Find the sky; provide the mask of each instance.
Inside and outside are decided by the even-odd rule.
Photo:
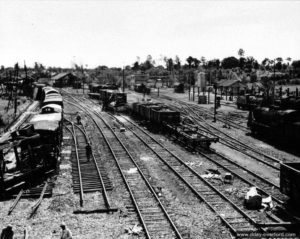
[[[238,51],[241,47],[245,52],[245,56],[252,56],[260,62],[266,57],[273,59],[277,57],[300,59],[300,1],[249,1],[243,0],[237,1],[152,1],[148,0],[122,1],[79,0],[75,1],[68,0],[34,1],[0,0],[0,65],[11,66],[18,62],[33,66],[34,62],[39,62],[46,66],[72,67],[76,64],[91,68],[102,65],[121,67],[125,65],[132,65],[139,57],[141,61],[145,61],[147,55],[151,55],[157,64],[163,64],[163,56],[175,58],[177,54],[184,64],[188,55],[200,59],[203,55],[207,60],[217,58],[222,59],[229,56],[238,57]]]

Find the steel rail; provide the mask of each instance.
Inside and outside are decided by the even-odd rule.
[[[159,145],[176,158],[187,167],[195,174],[199,177],[198,178],[202,179],[202,177],[196,172],[182,161],[178,156],[173,153],[164,146],[150,135],[137,125],[132,122],[126,118],[122,117],[127,121],[137,127],[134,128],[137,128],[149,137],[156,143]],[[259,226],[268,226],[266,225],[273,226],[288,226],[292,224],[290,222],[286,223],[279,222],[275,223],[259,223],[255,221],[251,221],[254,225]],[[134,131],[127,127],[130,131],[140,139],[147,147],[153,151],[155,155],[159,157],[165,164],[171,168],[165,160],[153,149],[148,145],[148,143],[143,140],[142,137],[141,137],[134,132]],[[236,174],[239,178],[246,182],[246,183],[251,185],[252,183],[242,178],[237,174]],[[268,196],[269,194],[262,190],[263,189],[257,188],[266,195]],[[178,176],[184,181],[185,181],[179,174]],[[280,200],[274,199],[274,201],[278,201],[282,203]],[[116,117],[111,115],[113,117],[117,120],[118,120]],[[234,204],[229,198],[228,200],[232,203]],[[223,195],[222,197],[224,198],[224,196],[223,193],[219,192]],[[215,188],[213,187],[215,186],[211,185],[213,189]],[[124,125],[122,122],[120,123]],[[241,212],[243,212],[240,208]],[[228,169],[226,168],[225,168],[226,170]],[[174,172],[176,171],[174,170],[173,170]]]
[[[102,189],[104,201],[106,207],[109,211],[111,208],[111,206],[109,198],[105,186],[102,175],[101,174],[99,167],[94,154],[92,150],[92,154],[93,162],[95,166],[97,173]],[[77,128],[82,132],[85,137],[86,142],[89,144],[90,144],[89,138],[88,136],[85,128],[83,124],[81,129],[80,126],[79,126],[75,124],[76,128]],[[70,120],[66,119],[65,120],[71,124],[73,123]]]
[[[9,208],[8,215],[10,215],[17,205],[20,200],[23,193],[24,192],[23,189],[21,189],[14,201],[11,207]]]
[[[109,124],[105,121],[101,115],[96,112],[94,112],[104,123],[111,131],[114,135],[118,141],[122,146],[125,151],[132,161],[137,168],[142,177],[146,183],[148,187],[152,193],[154,197],[155,197],[168,220],[175,232],[178,237],[182,239],[182,237],[180,233],[170,217],[168,213],[155,192],[153,188],[144,174],[138,165],[135,161],[133,157],[121,140],[116,134]]]
[[[280,161],[279,160],[272,157],[259,152],[252,147],[248,146],[242,142],[238,141],[231,136],[221,131],[212,125],[211,124],[207,124],[219,133],[223,134],[224,135],[232,140],[236,142],[238,142],[239,145],[246,150],[250,150],[257,154],[262,155],[262,156],[270,159],[274,162],[276,163],[280,163]],[[274,169],[279,170],[279,167],[274,166],[274,165],[259,158],[244,151],[242,151],[234,145],[233,146],[234,143],[221,137],[220,136],[220,140],[225,142],[223,144],[232,148],[264,164]],[[197,122],[197,125],[204,129],[206,129],[194,116],[190,116]],[[217,134],[209,130],[208,130],[210,133],[216,136],[217,136]]]
[[[99,179],[101,184],[103,196],[105,204],[108,210],[112,209],[111,208],[111,204],[105,186],[102,175],[101,173],[97,162],[93,151],[92,150],[92,155],[93,161],[95,165]],[[84,126],[85,125],[82,125],[83,129],[82,129],[78,126],[79,129],[82,130],[82,131],[86,137],[87,142],[90,144],[89,138],[88,138],[86,130]]]
[[[134,206],[137,212],[140,219],[145,232],[147,238],[150,239],[151,239],[151,237],[147,228],[144,220],[141,213],[136,201],[136,200],[131,189],[123,172],[122,171],[121,167],[116,159],[116,156],[107,138],[98,124],[89,112],[83,107],[79,105],[64,99],[64,101],[87,112],[87,114],[92,120],[95,124],[102,135],[104,140],[108,147],[110,151],[113,156],[120,173],[122,178],[129,193],[132,200]]]
[[[140,211],[136,201],[132,192],[125,176],[123,173],[116,156],[113,151],[113,150],[104,133],[101,128],[98,124],[93,118],[90,113],[87,109],[84,109],[92,119],[103,136],[103,137],[109,148],[114,157],[115,161],[124,181],[127,188],[130,193],[130,195],[138,212],[138,214],[142,222],[146,234],[148,238],[151,238],[150,234],[147,228],[146,224]],[[159,203],[160,206],[168,219],[176,234],[179,238],[183,238],[182,237],[178,231],[178,230],[167,213],[156,194],[152,187],[141,171],[140,169],[125,146],[116,135],[109,125],[107,124],[97,112],[93,111],[91,112],[96,115],[107,125],[123,147],[134,164],[135,164],[150,190],[156,199]],[[75,106],[79,107],[78,105],[74,104]]]
[[[146,132],[142,129],[139,129],[142,131],[168,152],[182,164],[185,166],[198,178],[212,189],[222,198],[226,201],[235,209],[246,219],[255,227],[256,227],[257,222],[252,219],[228,198],[210,183],[202,178],[198,173],[184,162],[176,155],[167,149]],[[190,189],[214,211],[222,220],[229,228],[232,232],[236,234],[237,232],[224,217],[217,212],[213,205],[212,205],[206,200],[203,197],[191,184],[184,179],[180,173],[176,170],[164,159],[153,149],[139,136],[133,131],[129,129],[129,130],[141,140],[157,157],[161,159],[163,163],[171,169],[171,171],[175,173],[175,175],[179,177]],[[257,229],[260,230],[259,226]]]
[[[206,122],[204,122],[204,119],[202,119],[202,121],[207,124],[212,128],[229,138],[233,140],[244,147],[249,149],[250,150],[267,158],[268,158],[273,161],[277,163],[281,163],[281,161],[280,160],[273,157],[264,153],[258,151],[243,142],[237,140],[233,137],[226,133],[221,131],[214,126]],[[179,102],[183,104],[185,104],[184,105],[190,109],[191,109],[191,107],[188,103],[181,101]],[[202,118],[200,115],[194,112],[199,118]],[[194,119],[198,121],[197,119],[196,119],[192,116]],[[211,133],[214,134],[215,136],[215,133]],[[192,110],[191,112],[193,112]]]
[[[237,129],[240,129],[246,132],[249,132],[249,130],[247,130],[247,127],[242,126],[235,123],[236,122],[231,121],[231,126]],[[168,100],[176,101],[181,102],[187,104],[186,102],[176,99],[172,98],[173,97],[166,96],[162,94],[160,98],[164,98]],[[209,111],[207,109],[201,108],[202,109],[203,109],[205,114],[211,117],[213,117],[213,114]],[[218,120],[223,123],[226,123],[226,120],[225,119],[221,119],[219,118]],[[193,106],[196,107],[200,108],[200,107],[196,105]],[[156,98],[158,98],[155,95],[153,96]]]
[[[255,186],[260,192],[266,196],[269,196],[270,194],[255,184],[244,178],[237,173],[236,173],[232,170],[227,168],[220,163],[215,160],[201,152],[199,152],[200,154],[224,169],[230,172],[246,183],[252,186]],[[155,139],[150,135],[143,129],[137,125],[127,118],[126,118],[121,115],[118,116],[120,116],[127,121],[133,125],[149,137],[156,143],[159,145],[176,158],[180,160],[178,156],[173,153],[158,141]],[[289,222],[278,222],[276,223],[256,223],[256,225],[261,226],[288,226],[293,224]],[[134,132],[134,131],[127,127],[131,132],[135,135],[150,149],[160,158],[161,158],[156,151],[152,149],[145,140],[138,135]],[[279,191],[279,187],[271,182],[253,173],[258,178],[265,183],[266,183],[271,187],[276,187]],[[216,153],[218,156],[225,160],[230,162],[239,168],[243,168],[241,169],[244,170],[244,168],[240,167],[241,166],[226,157],[220,154]],[[284,203],[283,201],[272,195],[273,200],[279,204],[283,205]],[[113,118],[120,122],[123,126],[125,124],[121,122],[114,115],[110,114]],[[266,215],[274,220],[274,218],[273,218],[268,214]],[[246,169],[248,173],[252,173],[252,172]],[[293,217],[293,216],[288,213],[287,215]],[[189,167],[188,165],[185,166]]]
[[[257,188],[261,192],[267,196],[271,195],[264,190],[259,187],[255,184],[244,178],[240,175],[232,170],[221,164],[217,161],[218,160],[213,159],[200,151],[198,151],[202,156],[213,162],[227,171],[228,171],[236,176],[241,180],[248,184]],[[220,157],[236,166],[237,167],[241,169],[246,171],[252,175],[258,178],[265,183],[266,183],[273,187],[279,188],[278,186],[267,180],[247,169],[243,167],[242,167],[233,161],[222,155],[218,153],[214,152],[216,154]],[[172,152],[141,128],[137,125],[128,119],[120,115],[122,117],[126,120],[132,124],[137,128],[138,128],[143,132],[155,142],[165,149],[167,151],[174,156]],[[274,200],[275,201],[280,204],[283,204],[283,201],[273,196],[272,196]],[[144,140],[137,135],[143,142]],[[131,130],[135,135],[137,134]],[[176,154],[175,157],[177,157]]]
[[[38,208],[40,206],[44,196],[46,190],[48,185],[48,183],[47,181],[43,187],[42,191],[38,200],[34,206],[32,207],[32,211],[30,215],[30,218],[34,215]]]
[[[243,149],[251,151],[265,158],[269,159],[273,162],[280,164],[281,164],[281,161],[271,156],[264,153],[260,152],[246,144],[242,142],[237,140],[228,134],[216,128],[216,127],[209,123],[207,123],[203,117],[195,112],[194,111],[191,105],[183,101],[179,101],[175,99],[173,101],[181,103],[180,107],[181,111],[183,110],[189,117],[193,118],[197,125],[201,127],[201,130],[205,131],[205,132],[218,137],[220,138],[220,143],[236,150],[243,154],[248,156],[274,169],[279,170],[279,167],[275,166],[274,165],[246,152],[241,150],[241,149],[234,145],[233,146],[234,142],[238,144]],[[224,139],[215,133],[210,130],[206,129],[208,128],[204,126],[200,123],[203,123],[207,125],[215,130],[219,133],[224,135],[232,140],[232,141]],[[195,114],[203,121],[200,122],[197,118],[196,120],[195,116],[190,115],[190,112],[193,112]],[[182,104],[189,109],[191,109],[189,113],[182,105]]]
[[[73,138],[75,149],[76,157],[78,172],[79,181],[80,189],[80,205],[82,208],[83,204],[83,189],[81,173],[80,166],[78,150],[77,146],[77,142],[75,132],[74,125],[71,121],[72,129],[72,130],[70,129],[66,126],[65,126],[70,132]],[[72,131],[73,129],[73,133]]]

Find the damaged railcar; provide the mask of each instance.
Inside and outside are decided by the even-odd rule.
[[[55,171],[57,167],[61,148],[62,134],[63,108],[63,102],[61,96],[56,92],[48,87],[43,90],[45,97],[41,103],[42,107],[39,113],[34,115],[29,121],[28,123],[11,133],[9,137],[0,143],[0,194],[4,196],[8,194],[13,193],[21,188],[28,188],[35,184],[40,179],[47,177],[48,173]],[[48,96],[52,94],[56,94],[56,97]]]

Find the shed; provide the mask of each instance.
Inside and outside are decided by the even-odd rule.
[[[51,80],[53,80],[54,84],[52,85],[60,87],[67,86],[74,86],[76,84],[81,84],[82,80],[73,74],[69,72],[64,72],[66,73],[60,73],[52,77]]]
[[[234,94],[232,95],[237,95],[240,89],[242,89],[246,87],[245,84],[241,83],[240,80],[226,80],[218,82],[218,87],[222,93],[222,91],[232,92]]]

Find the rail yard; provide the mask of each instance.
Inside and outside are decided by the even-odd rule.
[[[149,91],[140,93],[138,86],[135,91],[127,89],[123,92],[114,85],[92,85],[84,91],[68,87],[59,88],[37,85],[35,89],[35,100],[2,137],[1,146],[1,225],[11,224],[18,238],[54,238],[59,236],[58,225],[63,220],[72,231],[74,238],[246,238],[255,235],[259,238],[273,238],[277,237],[292,238],[299,238],[300,215],[299,208],[299,185],[300,177],[299,166],[300,160],[298,156],[276,148],[254,136],[247,124],[249,117],[247,113],[236,106],[223,101],[216,117],[213,112],[213,104],[200,104],[188,100],[188,94],[174,93],[172,88],[161,89],[160,95]],[[253,206],[247,196],[250,190],[255,190],[262,200],[259,208]]]

